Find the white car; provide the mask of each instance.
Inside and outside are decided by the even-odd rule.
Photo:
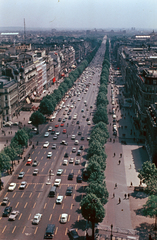
[[[91,122],[89,121],[88,120],[87,125],[91,125]]]
[[[77,140],[76,139],[74,144],[77,145],[79,144],[79,141]]]
[[[71,138],[73,140],[75,140],[75,135],[72,135]]]
[[[15,220],[18,215],[19,215],[19,211],[14,211],[16,210],[12,211],[9,217],[9,220]]]
[[[58,204],[61,204],[63,200],[63,196],[58,196],[56,200],[57,205]]]
[[[75,165],[79,165],[80,164],[80,160],[78,159],[75,160]]]
[[[62,223],[66,223],[68,219],[68,214],[64,213],[62,215],[61,213],[60,222]]]
[[[76,120],[77,118],[77,116],[75,114],[73,117],[73,120]]]
[[[63,173],[63,169],[58,169],[57,174],[57,175],[61,175]]]
[[[69,163],[73,163],[74,162],[74,158],[70,158]]]
[[[49,136],[49,132],[45,132],[44,137],[48,137]]]
[[[42,214],[39,213],[35,214],[35,215],[33,219],[32,224],[39,224],[40,221],[42,217]]]
[[[63,165],[67,165],[68,164],[68,160],[64,159],[63,161]]]
[[[76,148],[73,148],[72,151],[73,153],[76,152]]]
[[[48,152],[47,157],[47,158],[51,158],[52,156],[52,152]]]
[[[54,144],[52,145],[52,149],[56,149],[56,146],[58,145]]]
[[[21,189],[25,189],[26,185],[27,187],[27,183],[28,182],[25,181],[21,182],[21,184],[19,188]]]
[[[60,135],[60,132],[58,131],[57,130],[55,134],[58,136]]]
[[[38,169],[34,169],[33,174],[33,175],[37,175],[39,172],[39,170]]]
[[[44,148],[47,148],[49,146],[49,142],[47,140],[43,145]]]
[[[61,179],[55,179],[54,186],[55,186],[59,187],[61,183]]]
[[[8,191],[13,191],[15,189],[16,185],[16,183],[10,183],[9,188],[8,186]]]
[[[49,126],[48,131],[52,131],[52,126]]]

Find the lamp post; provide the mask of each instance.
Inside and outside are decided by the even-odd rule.
[[[111,232],[110,239],[112,240],[112,235],[113,237],[112,233],[113,225],[111,223]]]

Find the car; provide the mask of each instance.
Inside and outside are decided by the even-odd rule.
[[[91,125],[91,121],[89,121],[88,120],[87,125]]]
[[[84,137],[82,135],[81,140],[84,140]]]
[[[89,118],[87,118],[86,120],[88,123],[89,119]]]
[[[22,184],[19,186],[19,189],[25,189],[26,185],[27,187],[27,183],[28,182],[24,181],[20,183]]]
[[[24,177],[25,173],[26,172],[20,172],[18,176],[19,179],[22,179]]]
[[[78,132],[78,135],[81,135],[82,133],[83,132]]]
[[[71,196],[73,192],[73,187],[72,186],[68,186],[66,191],[66,195],[69,196]]]
[[[78,183],[82,183],[82,176],[79,174],[77,177],[77,181]]]
[[[63,145],[68,145],[68,143],[64,140],[63,140],[59,143]]]
[[[90,107],[91,108],[93,108],[92,104]]]
[[[66,152],[64,155],[64,157],[69,157],[69,154]]]
[[[84,148],[84,146],[82,144],[79,149],[79,150],[83,150]]]
[[[82,109],[81,112],[84,112],[84,109]]]
[[[51,134],[55,134],[55,130],[53,129],[52,128]]]
[[[64,125],[64,123],[62,123],[61,122],[60,127],[63,127]]]
[[[15,220],[19,214],[21,212],[14,210],[13,210],[10,215],[9,218],[9,220]]]
[[[71,138],[73,140],[75,140],[75,135],[72,135]]]
[[[63,169],[58,169],[57,174],[57,175],[61,175],[63,173]]]
[[[58,138],[58,136],[56,135],[54,135],[53,140],[57,140]]]
[[[51,158],[52,156],[52,152],[48,152],[47,157],[47,158]]]
[[[59,136],[60,135],[60,131],[56,131],[56,135]]]
[[[65,122],[66,120],[67,119],[63,118],[62,122]]]
[[[49,146],[49,142],[47,140],[43,145],[44,148],[47,148]]]
[[[63,134],[65,134],[67,132],[66,129],[63,129]]]
[[[31,165],[33,161],[33,160],[29,158],[27,161],[26,165]]]
[[[113,99],[111,103],[113,106],[115,103]]]
[[[68,160],[64,159],[63,161],[63,165],[67,165],[68,164]]]
[[[52,126],[49,126],[48,129],[48,131],[52,131]]]
[[[62,215],[61,213],[60,222],[62,223],[66,223],[68,219],[68,214],[64,213]]]
[[[33,122],[29,120],[28,123],[29,124],[31,124]]]
[[[56,200],[56,204],[61,204],[63,200],[63,196],[59,195]]]
[[[77,156],[80,156],[81,154],[81,150],[78,150],[77,152]]]
[[[48,137],[49,136],[49,132],[45,132],[44,137]]]
[[[72,153],[75,153],[76,152],[76,148],[75,147],[72,149]]]
[[[73,120],[76,120],[77,116],[75,114],[73,117]]]
[[[2,206],[7,205],[8,205],[8,204],[10,201],[8,197],[4,197],[2,203],[1,204]]]
[[[79,236],[76,230],[74,229],[69,229],[68,232],[69,237],[74,240],[78,240],[79,238]]]
[[[37,175],[39,173],[39,169],[34,169],[33,174],[33,175]]]
[[[69,120],[71,120],[71,116],[69,116]]]
[[[42,214],[39,213],[35,214],[35,215],[33,219],[32,224],[39,224],[40,221],[42,217]]]
[[[9,188],[8,186],[8,191],[13,191],[16,187],[16,183],[10,183]]]
[[[75,160],[75,165],[79,165],[80,164],[80,160],[78,159]]]
[[[79,141],[77,140],[76,139],[74,144],[77,145],[79,144]]]
[[[75,173],[69,173],[68,178],[68,180],[73,180],[74,174]]]
[[[76,124],[79,124],[79,121],[77,121]]]
[[[56,149],[56,146],[58,145],[54,144],[52,145],[52,149]]]
[[[62,118],[60,118],[59,117],[58,122],[61,122]]]
[[[87,116],[84,115],[81,117],[85,118]]]
[[[79,98],[76,100],[80,101],[82,99]]]
[[[73,163],[74,162],[74,158],[70,158],[69,163]]]
[[[114,136],[117,136],[117,130],[114,130],[113,133]]]
[[[12,210],[12,207],[10,206],[9,206],[5,207],[5,208],[2,215],[4,217],[8,217]]]
[[[37,131],[37,128],[36,127],[32,127],[33,132],[34,131]]]
[[[34,160],[32,166],[34,167],[38,165],[38,161],[36,160]]]
[[[54,186],[55,186],[59,187],[61,183],[61,179],[55,179]]]
[[[90,137],[87,137],[87,141],[91,140],[90,139]]]
[[[59,126],[59,124],[57,124],[56,123],[55,128],[58,128]]]

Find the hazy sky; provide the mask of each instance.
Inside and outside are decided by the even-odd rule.
[[[133,27],[138,28],[148,28],[157,29],[157,0],[0,0],[0,27],[23,27],[23,20],[25,17],[26,28],[32,27],[61,28],[83,28],[87,29],[96,28],[129,28]]]

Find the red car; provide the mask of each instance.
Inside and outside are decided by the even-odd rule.
[[[31,165],[33,161],[33,160],[29,158],[27,161],[26,165]]]
[[[57,124],[56,123],[55,128],[58,128],[59,126],[59,124]]]
[[[60,126],[63,127],[64,125],[64,123],[61,123]]]
[[[66,129],[63,129],[63,133],[65,134],[66,133]]]

